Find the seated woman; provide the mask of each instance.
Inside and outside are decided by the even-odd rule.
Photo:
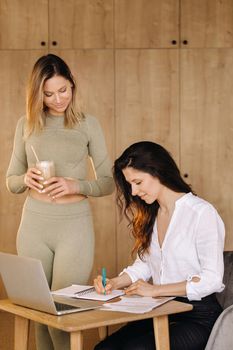
[[[94,282],[97,293],[111,293],[111,289],[125,288],[126,295],[136,295],[157,297],[168,296],[175,296],[176,300],[193,304],[193,310],[188,312],[169,316],[170,350],[200,350],[204,349],[213,325],[222,310],[215,297],[215,293],[223,290],[224,286],[222,282],[223,272],[224,225],[216,210],[211,204],[195,195],[189,185],[185,183],[176,164],[170,154],[161,146],[152,142],[138,142],[128,147],[115,162],[113,171],[117,189],[117,202],[120,209],[129,220],[135,240],[134,250],[138,253],[134,264],[124,269],[119,276],[107,280],[106,288],[102,284],[102,277],[98,276]],[[94,350],[151,350],[155,348],[153,325],[152,320],[143,320],[128,324],[98,344]],[[154,284],[148,282],[151,277]]]

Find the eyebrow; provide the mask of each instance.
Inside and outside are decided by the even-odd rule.
[[[143,180],[138,178],[134,178],[131,180],[126,180],[129,184],[134,183],[140,181],[141,181]]]
[[[45,93],[54,93],[54,92],[46,90],[42,91]],[[56,91],[58,91],[68,86],[66,85],[65,85],[61,87]]]

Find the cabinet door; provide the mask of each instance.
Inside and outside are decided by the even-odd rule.
[[[0,49],[33,49],[40,48],[47,45],[48,37],[48,0],[38,0],[34,1],[28,0],[0,0]]]
[[[179,98],[179,66],[178,59],[179,55],[178,50],[116,50],[116,125],[115,129],[116,137],[116,151],[118,157],[122,151],[132,143],[144,140],[149,140],[163,145],[172,153],[177,162],[179,162],[179,108],[178,104]],[[117,226],[118,258],[118,271],[130,262],[130,252],[132,245],[126,223],[117,221]]]
[[[162,47],[166,48],[178,46],[179,42],[178,24],[179,8],[179,1],[175,0],[115,0],[115,36],[116,48],[157,48]]]
[[[205,48],[233,47],[233,1],[231,0],[181,0],[181,42],[182,46]]]
[[[81,92],[81,96],[85,111],[90,114],[95,116],[99,119],[103,129],[109,154],[112,162],[114,158],[114,146],[115,142],[114,135],[114,67],[113,65],[114,59],[112,50],[59,50],[53,52],[63,58],[69,65],[77,81],[77,84]],[[101,266],[107,266],[108,270],[108,275],[112,276],[116,274],[115,254],[116,249],[115,234],[115,206],[114,195],[97,198],[89,198],[92,207],[96,241],[95,258],[95,262],[93,270],[93,276],[101,272]],[[93,177],[92,171],[89,171],[89,176]]]
[[[65,0],[49,0],[49,11],[50,45],[55,46],[56,44],[59,49],[70,48],[76,49],[77,48],[109,48],[113,47],[113,0]]]
[[[1,125],[0,132],[1,146],[0,161],[1,165],[0,170],[0,185],[1,183],[0,200],[1,205],[0,208],[0,250],[11,252],[15,252],[16,235],[18,228],[21,215],[22,207],[25,195],[12,195],[7,191],[5,183],[5,178],[11,155],[16,124],[19,118],[23,115],[25,115],[25,90],[27,78],[35,62],[44,52],[37,50],[33,51],[25,50],[15,51],[17,50],[7,51],[0,50],[0,80],[1,102]]]
[[[188,175],[187,181],[192,184],[195,192],[202,197],[210,201],[218,210],[226,226],[226,250],[233,250],[232,214],[233,210],[233,199],[232,195],[233,181],[233,142],[233,119],[232,117],[233,105],[232,93],[233,89],[233,49],[209,49],[197,50],[182,50],[181,55],[181,162],[182,172]]]

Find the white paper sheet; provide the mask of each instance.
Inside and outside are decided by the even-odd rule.
[[[123,296],[120,301],[117,302],[104,304],[102,308],[100,309],[107,311],[117,311],[121,312],[138,313],[144,313],[148,312],[157,307],[173,299],[174,297],[155,298],[149,297],[141,297],[135,296],[131,297]]]
[[[103,301],[107,301],[120,296],[124,294],[124,291],[120,290],[113,290],[110,294],[106,295],[102,294],[98,294],[95,290],[93,286],[87,285],[77,285],[75,284],[68,287],[54,291],[51,293],[58,296],[63,296],[81,299],[94,300]]]

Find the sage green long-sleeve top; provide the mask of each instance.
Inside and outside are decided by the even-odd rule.
[[[6,177],[7,187],[10,192],[17,193],[21,193],[25,191],[27,187],[24,183],[24,176],[29,167],[35,166],[36,160],[31,148],[33,146],[40,160],[52,160],[55,162],[56,176],[68,177],[78,180],[79,193],[88,196],[94,196],[94,197],[107,195],[112,193],[114,189],[114,185],[111,170],[111,164],[107,152],[104,136],[100,125],[98,121],[95,117],[88,115],[78,124],[74,128],[70,129],[64,127],[64,117],[47,115],[46,118],[46,124],[44,130],[37,134],[31,134],[28,138],[24,139],[26,121],[25,117],[20,118],[17,124],[14,141],[13,150]],[[86,179],[87,175],[87,161],[89,155],[93,166],[95,175],[95,179],[89,181]]]

